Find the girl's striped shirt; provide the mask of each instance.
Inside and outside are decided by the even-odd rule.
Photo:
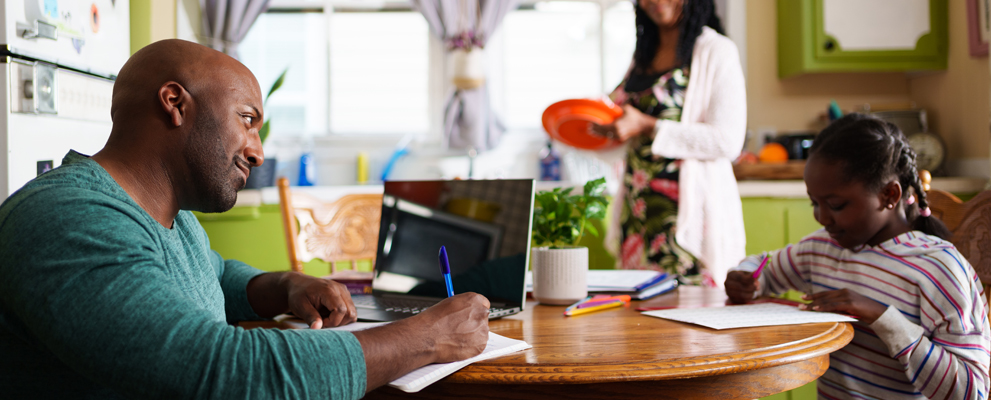
[[[855,335],[850,344],[830,356],[830,368],[818,381],[818,397],[826,399],[882,399],[905,398],[958,399],[987,399],[990,381],[988,376],[991,342],[988,323],[988,302],[975,271],[950,242],[916,231],[908,232],[875,246],[864,245],[852,250],[843,248],[821,229],[794,244],[773,252],[759,279],[762,294],[779,294],[791,289],[807,293],[815,293],[845,288],[880,302],[888,307],[885,313],[872,324],[854,323]],[[761,254],[747,257],[736,269],[754,271],[761,260]]]

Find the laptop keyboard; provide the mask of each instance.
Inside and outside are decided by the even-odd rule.
[[[351,298],[357,308],[374,308],[394,312],[417,314],[437,303],[433,301],[392,298],[376,298],[372,296],[356,296]],[[511,314],[514,309],[498,308],[490,308],[489,313],[489,319],[496,318]]]
[[[402,312],[416,314],[437,303],[433,301],[389,298],[377,298],[370,296],[359,296],[352,298],[356,307],[373,308],[381,309],[387,311]]]

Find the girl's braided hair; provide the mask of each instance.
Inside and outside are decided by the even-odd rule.
[[[896,125],[865,114],[851,113],[833,122],[816,137],[810,150],[810,155],[830,160],[843,162],[843,173],[845,178],[862,182],[868,190],[877,193],[888,182],[891,177],[896,176],[903,190],[901,199],[906,213],[906,217],[913,229],[948,240],[951,234],[944,224],[936,217],[922,215],[921,211],[928,208],[926,193],[922,188],[916,164],[916,154],[908,144],[904,135]],[[917,201],[909,202],[909,197],[914,195]]]

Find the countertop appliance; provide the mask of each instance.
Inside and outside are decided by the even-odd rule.
[[[936,133],[929,131],[927,113],[925,109],[910,109],[906,110],[893,110],[873,112],[872,114],[899,127],[907,139],[910,146],[916,153],[916,163],[918,168],[928,170],[934,175],[940,175],[944,173],[943,169],[947,155],[946,146],[941,137]]]
[[[789,133],[779,134],[775,141],[783,145],[787,151],[789,160],[803,160],[808,158],[810,148],[816,136],[815,132],[791,132]]]
[[[119,70],[130,54],[129,0],[6,0],[0,11],[0,80],[3,90],[0,100],[0,199],[4,199],[39,174],[58,166],[64,156],[71,148],[89,156],[101,149],[109,136],[111,128],[110,110],[113,82]]]

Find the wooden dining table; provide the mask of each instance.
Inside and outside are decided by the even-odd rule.
[[[365,399],[679,399],[692,398],[715,399],[753,399],[793,389],[816,379],[828,369],[830,353],[844,347],[854,336],[850,323],[821,323],[719,330],[642,315],[636,307],[727,307],[723,290],[684,286],[670,293],[628,306],[568,317],[563,315],[564,306],[544,306],[529,300],[523,313],[490,321],[490,331],[507,337],[527,341],[533,348],[513,354],[472,364],[416,393],[406,393],[387,386],[368,393]]]

